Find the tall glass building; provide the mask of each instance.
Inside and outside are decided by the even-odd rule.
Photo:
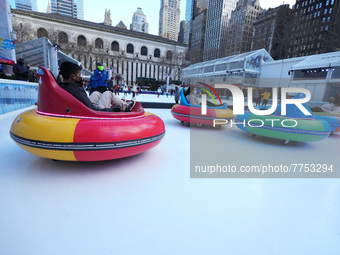
[[[172,40],[177,41],[180,27],[180,0],[161,0],[161,3],[159,17],[159,36]]]
[[[222,40],[227,36],[227,31],[231,17],[232,11],[236,8],[236,4],[239,0],[209,0],[209,5],[207,14],[206,29],[204,44],[204,48],[203,59],[204,61],[209,60],[220,58],[219,53],[220,53],[219,49],[221,45]]]
[[[49,4],[50,8],[48,8],[48,12],[70,17],[79,19],[83,20],[84,18],[84,9],[83,0],[50,0]]]
[[[209,0],[187,0],[186,3],[185,23],[184,38],[184,43],[189,45],[190,43],[190,36],[192,28],[192,23],[196,16],[202,12],[204,10],[208,8],[208,6]]]
[[[16,9],[26,10],[31,11],[38,11],[37,6],[37,0],[10,0],[10,4],[11,8]]]
[[[132,18],[132,22],[130,25],[130,30],[137,31],[141,32],[148,33],[149,24],[147,23],[146,19],[146,15],[143,14],[142,8],[138,7],[136,12],[134,14]]]
[[[184,36],[184,43],[188,45],[189,45],[189,40],[191,31],[191,27],[193,18],[194,0],[187,0],[186,3],[185,21]]]

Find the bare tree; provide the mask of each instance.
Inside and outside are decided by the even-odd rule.
[[[116,74],[115,79],[117,84],[119,84],[122,79],[122,76],[120,74]]]
[[[16,33],[17,34],[17,38],[16,43],[18,44],[35,39],[36,37],[36,30],[35,32],[29,23],[13,23],[13,29]]]
[[[165,65],[169,67],[170,73],[172,73],[173,74],[172,79],[175,80],[180,80],[181,78],[181,73],[182,67],[184,60],[184,54],[175,50],[175,51],[172,52],[172,57],[164,60]]]

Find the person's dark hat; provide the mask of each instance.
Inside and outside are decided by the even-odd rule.
[[[97,66],[102,66],[104,65],[100,62],[97,62]]]
[[[24,59],[23,58],[19,58],[18,61],[24,61]]]

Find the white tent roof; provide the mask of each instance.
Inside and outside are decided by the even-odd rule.
[[[36,67],[43,66],[49,69],[53,68],[52,67],[50,52],[51,48],[53,48],[53,44],[45,37],[37,39],[19,44],[18,43],[15,47],[17,59],[22,58],[24,59],[26,64],[28,64],[32,67]],[[58,65],[65,61],[69,61],[81,65],[81,63],[59,50],[57,54],[58,60]],[[89,70],[83,68],[82,73],[84,75],[93,75]]]
[[[298,63],[292,67],[292,70],[298,70],[316,68],[322,68],[340,66],[340,51],[336,52],[334,52],[322,54],[315,55],[308,57],[304,60]]]
[[[207,61],[198,63],[191,65],[184,69],[182,70],[185,71],[193,69],[196,69],[207,66],[214,65],[214,66],[223,63],[231,63],[245,60],[245,59],[257,54],[259,54],[266,57],[266,62],[269,61],[273,61],[272,57],[269,54],[265,49],[258,49],[260,50],[255,50],[250,52],[242,53],[235,55]]]

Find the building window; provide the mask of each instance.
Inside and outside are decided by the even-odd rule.
[[[167,51],[166,54],[166,60],[172,60],[172,51]]]
[[[86,46],[87,45],[86,40],[86,39],[83,35],[79,35],[81,36],[78,36],[77,41],[77,45],[80,46]]]
[[[154,57],[156,58],[160,58],[160,50],[158,48],[154,50]]]
[[[37,37],[39,38],[44,37],[48,38],[48,34],[47,30],[43,28],[39,28],[37,31]]]
[[[111,43],[111,50],[114,51],[119,51],[119,43],[116,41],[115,41]]]
[[[133,54],[134,50],[134,46],[132,44],[128,44],[126,48],[126,52],[129,53]]]
[[[340,77],[340,67],[336,67],[332,69],[332,77],[330,78],[335,79],[339,79]]]
[[[60,32],[58,35],[58,42],[61,43],[68,43],[68,35],[64,32]]]
[[[146,56],[147,56],[148,52],[147,48],[144,46],[142,46],[141,51],[141,55]]]
[[[316,68],[318,69],[300,70],[295,70],[294,73],[293,80],[309,80],[322,79],[326,79],[328,71],[330,71],[326,68]]]
[[[103,40],[99,38],[98,37],[95,41],[95,48],[99,49],[103,49]]]

